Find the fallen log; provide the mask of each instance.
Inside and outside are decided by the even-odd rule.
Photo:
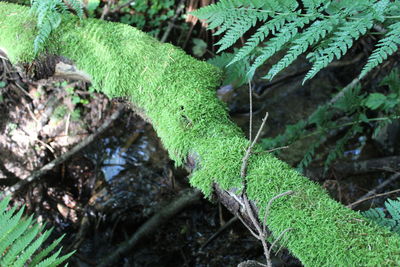
[[[394,266],[400,264],[400,237],[368,221],[360,215],[330,198],[320,186],[304,177],[286,164],[269,154],[254,154],[249,158],[245,183],[241,177],[242,160],[249,143],[237,126],[231,122],[226,111],[226,106],[217,99],[215,89],[221,80],[221,72],[208,64],[194,59],[172,45],[164,44],[130,26],[91,19],[81,21],[66,15],[62,24],[52,35],[52,39],[46,45],[47,51],[36,62],[45,62],[54,55],[69,59],[81,71],[87,74],[94,87],[111,97],[124,97],[130,100],[152,124],[176,165],[186,165],[193,169],[189,182],[199,189],[208,197],[214,192],[224,198],[223,203],[238,213],[243,213],[244,205],[241,191],[246,183],[246,195],[253,203],[261,222],[264,217],[264,208],[272,198],[289,190],[295,194],[275,200],[268,213],[267,226],[275,239],[288,228],[294,229],[285,233],[282,244],[306,266]],[[8,56],[13,64],[29,63],[35,60],[33,41],[36,35],[35,22],[26,7],[0,2],[0,47]],[[255,152],[261,148],[255,147]]]

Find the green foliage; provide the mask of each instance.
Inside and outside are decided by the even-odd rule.
[[[76,12],[79,18],[83,18],[83,8],[81,2],[78,0],[31,0],[31,13],[37,17],[37,28],[38,32],[36,37],[34,41],[34,49],[35,55],[42,51],[47,40],[52,32],[60,25],[62,18],[61,14],[66,14],[70,11]]]
[[[346,146],[350,140],[362,133],[367,132],[367,129],[374,129],[373,135],[377,133],[385,124],[390,123],[392,119],[400,117],[400,103],[398,100],[400,97],[400,73],[398,69],[394,69],[389,75],[384,78],[380,84],[381,88],[387,87],[387,93],[376,92],[366,93],[361,93],[361,87],[357,86],[347,91],[334,103],[321,106],[306,120],[302,120],[295,124],[287,126],[284,133],[273,138],[262,139],[262,144],[265,149],[271,149],[277,147],[288,145],[302,138],[319,135],[318,141],[313,142],[304,154],[303,158],[298,165],[300,172],[312,162],[317,148],[327,140],[330,131],[337,129],[344,129],[344,132],[336,142],[335,146],[329,151],[324,164],[326,169],[334,161],[343,157]]]
[[[217,67],[218,67],[224,71],[224,78],[223,85],[231,84],[235,86],[239,86],[247,82],[247,78],[245,74],[247,68],[250,66],[247,64],[248,60],[239,61],[228,65],[231,61],[235,54],[227,53],[222,53],[208,60],[207,62]]]
[[[81,118],[81,109],[79,105],[85,105],[89,104],[91,95],[86,96],[90,99],[84,98],[83,98],[76,92],[74,87],[69,86],[67,82],[58,83],[58,85],[67,93],[65,97],[65,101],[70,104],[62,104],[56,107],[52,115],[52,117],[56,122],[65,120],[66,116],[70,116],[73,121],[79,121]]]
[[[41,267],[48,266],[56,266],[62,263],[70,257],[74,253],[72,252],[60,257],[61,248],[54,253],[52,253],[56,247],[61,241],[63,236],[52,242],[47,248],[41,249],[41,248],[50,235],[53,230],[44,230],[45,225],[41,226],[33,221],[33,215],[26,219],[22,217],[24,207],[17,212],[16,208],[14,207],[9,210],[7,208],[10,198],[5,198],[0,203],[0,266],[6,267],[10,266],[14,267],[33,266]]]
[[[191,13],[201,19],[205,19],[209,24],[209,29],[219,28],[214,35],[223,35],[218,43],[220,52],[234,45],[238,39],[248,33],[253,27],[256,31],[250,35],[243,46],[235,53],[228,65],[245,60],[245,57],[251,54],[256,54],[255,58],[246,70],[246,74],[249,80],[258,68],[279,51],[286,50],[284,56],[270,68],[264,78],[271,79],[288,66],[302,54],[306,53],[312,67],[306,75],[304,81],[310,79],[335,59],[340,59],[353,46],[354,42],[367,33],[377,23],[387,27],[388,31],[384,34],[361,72],[360,77],[364,77],[368,72],[398,50],[400,42],[400,24],[397,19],[400,14],[400,6],[399,1],[379,0],[340,1],[328,0],[302,0],[300,5],[295,0],[277,0],[269,1],[255,0],[251,1],[243,0],[222,0],[217,3],[200,9]],[[262,47],[258,50],[254,50],[258,46]]]
[[[120,18],[120,22],[131,25],[147,32],[153,36],[158,36],[163,28],[167,26],[165,22],[169,19],[174,16],[175,12],[174,10],[175,0],[138,0],[132,2],[129,7],[129,9],[133,9],[135,12],[132,14],[128,12]],[[128,8],[122,9],[127,10]]]
[[[376,223],[381,226],[386,227],[391,231],[396,233],[400,235],[400,198],[397,198],[397,200],[393,200],[389,199],[385,202],[385,207],[387,212],[389,213],[390,217],[388,217],[382,208],[373,208],[361,213],[362,215]]]
[[[50,40],[48,50],[73,60],[78,68],[91,76],[95,88],[112,97],[124,97],[129,99],[147,115],[171,157],[179,165],[189,158],[193,160],[195,170],[190,177],[191,184],[210,196],[216,185],[230,192],[240,190],[243,183],[240,177],[241,160],[249,143],[243,134],[227,115],[226,108],[215,96],[215,89],[221,81],[219,69],[201,61],[196,60],[170,44],[161,44],[149,36],[131,27],[125,25],[94,20],[84,20],[76,28],[76,18],[71,18],[60,25],[55,33],[60,38]],[[400,239],[397,235],[390,235],[389,231],[367,222],[361,216],[331,199],[321,187],[303,176],[269,153],[254,154],[249,161],[247,181],[247,191],[250,198],[262,211],[272,197],[289,190],[296,191],[290,198],[276,200],[268,217],[268,227],[275,238],[284,230],[288,228],[295,229],[285,234],[285,244],[294,256],[298,257],[305,266],[395,266],[400,264],[400,256],[397,252]],[[26,8],[0,2],[0,46],[5,48],[12,55],[11,59],[16,63],[30,58],[24,52],[30,42],[29,38],[31,29],[22,29],[29,19]],[[25,42],[15,42],[16,35]],[[257,146],[255,152],[262,150]],[[16,16],[8,16],[11,12]]]

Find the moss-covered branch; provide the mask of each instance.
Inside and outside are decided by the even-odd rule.
[[[129,97],[135,105],[142,109],[151,120],[166,149],[178,165],[183,164],[189,156],[196,158],[196,167],[190,179],[192,185],[200,189],[207,196],[211,194],[214,182],[222,189],[242,188],[240,175],[241,161],[248,144],[242,132],[230,121],[224,105],[217,100],[214,90],[220,80],[220,71],[204,62],[197,61],[171,45],[160,43],[149,36],[131,27],[125,25],[95,20],[79,21],[71,17],[67,18],[54,34],[51,42],[47,45],[49,53],[63,56],[73,60],[77,67],[90,75],[94,86],[111,97]],[[249,161],[246,180],[248,197],[259,207],[265,207],[271,198],[286,191],[293,190],[295,194],[275,201],[269,213],[268,227],[276,237],[287,228],[295,229],[286,233],[284,245],[307,266],[394,266],[400,264],[400,238],[393,234],[368,222],[361,216],[331,199],[321,187],[302,176],[286,164],[267,154],[252,156]],[[34,59],[33,44],[36,23],[32,19],[27,8],[10,4],[0,3],[0,48],[5,50],[13,63],[29,62]]]

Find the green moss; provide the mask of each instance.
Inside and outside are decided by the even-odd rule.
[[[65,56],[73,60],[79,68],[91,75],[94,87],[112,97],[121,96],[130,98],[135,104],[145,110],[171,158],[179,165],[184,162],[189,154],[198,159],[198,164],[190,179],[192,185],[202,190],[206,196],[210,195],[213,182],[225,189],[242,189],[240,174],[241,161],[249,142],[228,117],[225,105],[217,100],[214,90],[221,80],[220,70],[192,58],[179,49],[167,44],[161,44],[149,36],[131,27],[125,25],[94,20],[85,20],[80,22],[71,17],[66,17],[65,21],[55,33],[53,41],[48,46],[48,52]],[[387,266],[400,264],[400,241],[399,237],[366,222],[359,214],[344,207],[329,197],[324,190],[295,171],[286,164],[267,154],[252,156],[249,162],[247,181],[249,197],[260,207],[264,207],[272,197],[289,190],[295,191],[294,195],[275,200],[270,213],[268,225],[275,237],[286,228],[294,229],[286,234],[285,246],[307,266]],[[34,22],[30,21],[27,9],[19,6],[0,3],[0,47],[5,48],[14,63],[31,61],[33,57]]]

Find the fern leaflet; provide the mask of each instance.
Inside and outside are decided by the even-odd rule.
[[[36,55],[43,50],[45,43],[50,36],[51,32],[59,26],[61,22],[62,18],[61,14],[66,14],[70,10],[75,11],[79,18],[83,18],[83,7],[81,2],[77,0],[31,0],[31,13],[37,16],[37,25],[38,33],[34,41],[34,51]]]
[[[254,74],[257,68],[259,67],[267,60],[277,52],[283,49],[284,45],[288,43],[298,32],[299,28],[301,28],[312,19],[309,17],[300,17],[299,19],[293,22],[286,25],[281,29],[279,33],[278,33],[266,43],[266,46],[261,49],[261,55],[258,56],[250,67],[248,73],[248,77],[253,77]]]
[[[360,78],[364,77],[368,72],[377,66],[385,60],[389,56],[395,53],[398,49],[398,45],[400,45],[400,21],[389,26],[389,30],[386,34],[385,38],[381,39],[377,45],[377,48],[373,52],[369,58],[367,63],[361,71]]]
[[[379,225],[388,228],[389,230],[394,232],[400,235],[400,198],[397,198],[397,200],[393,200],[389,199],[385,202],[385,207],[391,217],[388,218],[382,208],[377,208],[371,209],[361,213],[362,215],[378,224]]]
[[[33,216],[31,216],[27,219],[22,218],[23,208],[16,213],[16,208],[15,207],[7,211],[7,207],[10,200],[9,198],[5,198],[0,203],[0,266],[13,266],[17,267],[28,266],[56,266],[64,261],[73,254],[73,252],[58,258],[60,252],[56,253],[49,257],[49,255],[61,240],[61,239],[54,241],[52,245],[38,253],[37,252],[50,235],[51,231],[46,231],[42,234],[44,227],[33,222]]]
[[[271,79],[288,66],[300,55],[309,51],[307,57],[312,64],[312,68],[306,75],[304,81],[312,78],[322,69],[335,59],[340,59],[353,45],[360,37],[364,35],[377,23],[383,24],[389,30],[377,46],[359,77],[364,77],[367,72],[378,65],[389,56],[396,52],[400,43],[400,23],[394,20],[400,15],[400,2],[387,0],[343,0],[339,1],[329,0],[304,0],[298,1],[288,0],[256,1],[234,0],[222,0],[217,3],[200,9],[191,13],[199,18],[207,20],[210,29],[220,27],[216,33],[223,36],[216,44],[220,46],[218,53],[235,45],[236,41],[253,27],[255,27],[255,33],[248,38],[245,43],[235,54],[230,64],[240,61],[249,55],[255,54],[259,55],[246,72],[250,79],[257,68],[279,51],[287,48],[287,54],[267,72],[263,78]],[[261,45],[261,53],[257,54],[256,47]]]
[[[338,23],[338,19],[335,17],[326,20],[316,21],[303,33],[298,37],[292,41],[290,48],[283,58],[270,69],[267,75],[262,78],[271,79],[282,70],[288,66],[299,56],[303,53],[310,47],[317,43],[333,30],[335,25]]]
[[[239,61],[243,59],[253,51],[259,44],[265,40],[270,33],[270,32],[274,33],[280,30],[284,25],[286,21],[292,21],[296,18],[295,14],[286,14],[286,13],[277,16],[265,23],[257,29],[256,33],[255,33],[246,41],[245,45],[236,52],[234,58],[229,64],[232,64]]]
[[[345,22],[344,26],[339,27],[339,31],[335,32],[334,36],[328,40],[328,44],[326,48],[321,49],[310,55],[315,55],[315,57],[311,60],[314,61],[313,65],[310,71],[305,75],[304,81],[310,79],[316,75],[321,69],[326,67],[329,63],[333,61],[335,57],[339,59],[346,53],[348,49],[352,47],[353,41],[357,39],[362,35],[366,33],[368,29],[372,28],[373,24],[373,15],[367,15],[363,17],[349,22]]]

